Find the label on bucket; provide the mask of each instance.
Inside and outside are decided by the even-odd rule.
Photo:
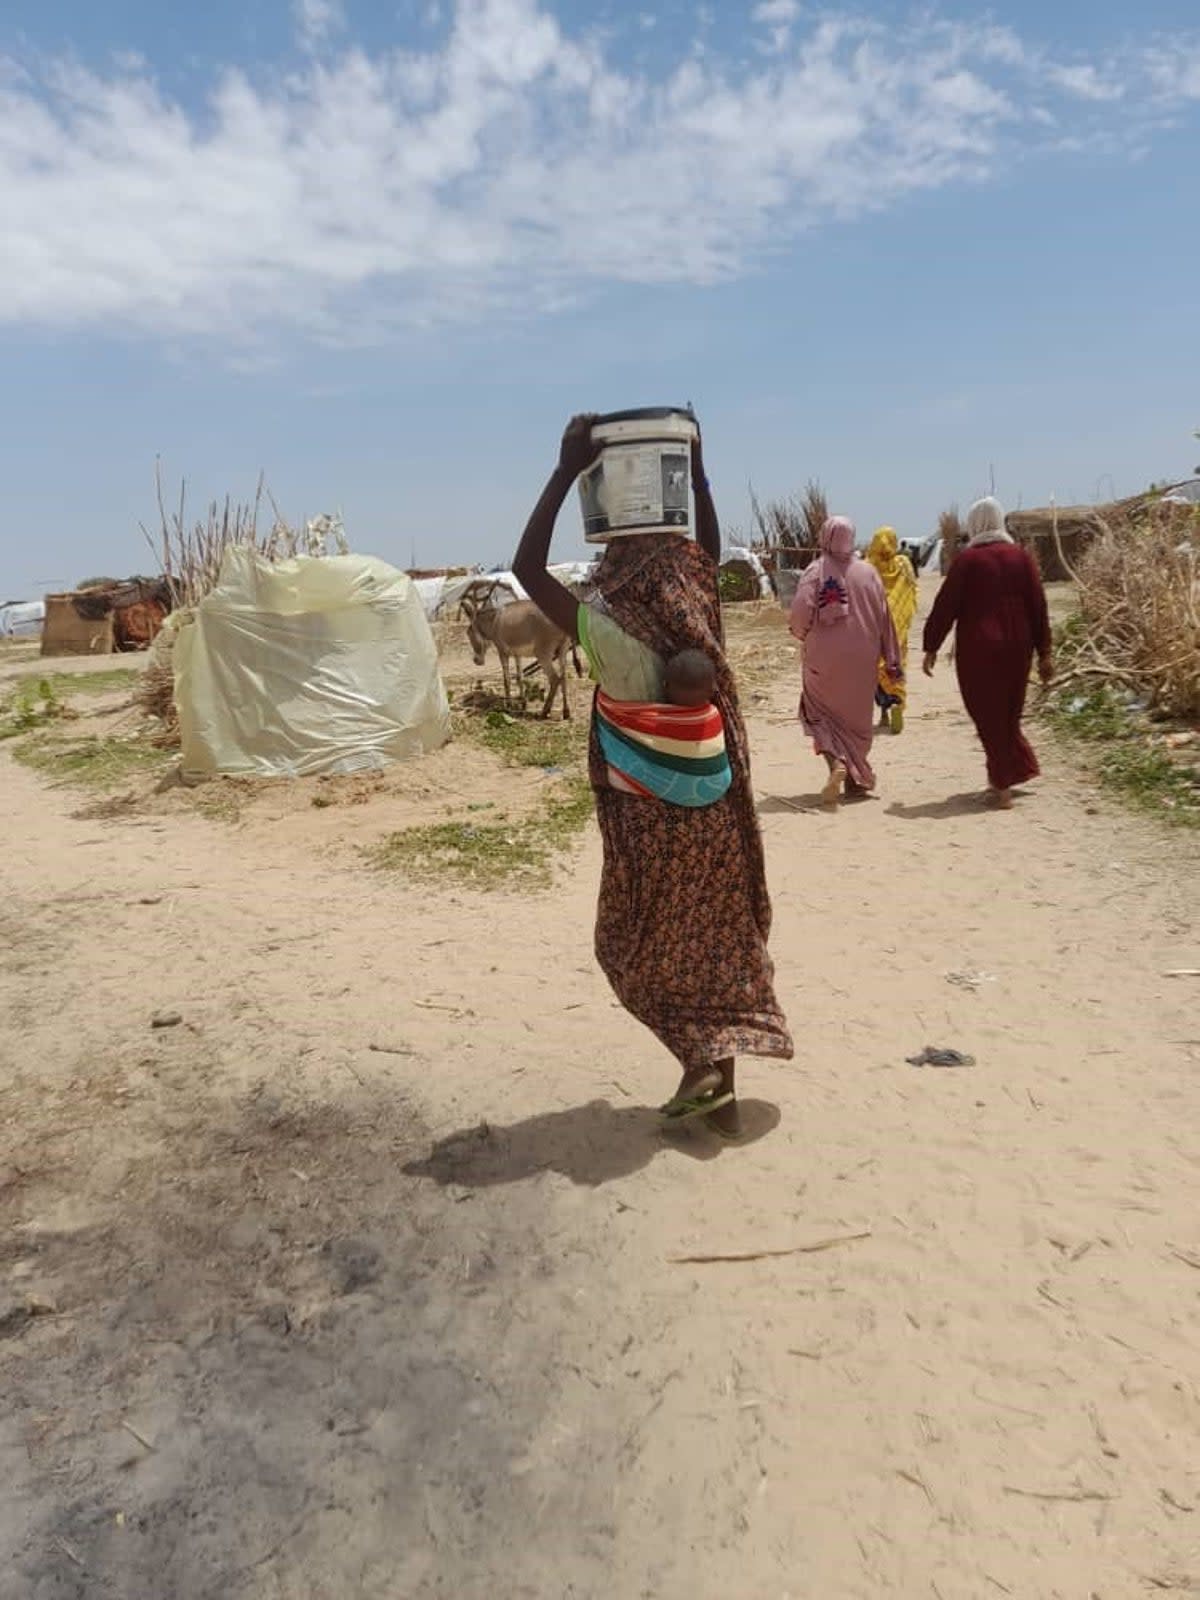
[[[607,445],[599,461],[579,481],[586,537],[592,538],[611,534],[668,529],[688,530],[689,521],[688,481],[689,453],[675,440],[663,442],[642,441]]]

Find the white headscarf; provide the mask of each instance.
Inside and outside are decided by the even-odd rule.
[[[1014,542],[1005,525],[1005,514],[1000,502],[991,496],[976,502],[970,509],[967,519],[968,545],[972,548],[989,544]]]

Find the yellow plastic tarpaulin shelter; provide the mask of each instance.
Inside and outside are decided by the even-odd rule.
[[[432,634],[413,580],[380,560],[363,556],[301,557],[272,564],[247,547],[232,547],[224,555],[217,587],[196,607],[191,623],[179,627],[174,649],[175,695],[179,714],[184,775],[298,776],[371,770],[436,749],[450,738],[449,713]]]

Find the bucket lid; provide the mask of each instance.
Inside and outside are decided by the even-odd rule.
[[[595,425],[632,421],[660,421],[680,416],[690,421],[696,421],[695,412],[689,407],[672,407],[668,406],[631,409],[600,415],[595,420]]]

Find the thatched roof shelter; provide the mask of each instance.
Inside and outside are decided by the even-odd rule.
[[[1094,505],[1047,507],[1011,512],[1006,519],[1007,529],[1014,539],[1031,550],[1038,561],[1044,578],[1049,581],[1067,580],[1072,576],[1059,554],[1059,547],[1068,565],[1074,568],[1080,555],[1101,531],[1104,525],[1136,519],[1162,496],[1156,493],[1139,495],[1112,502]]]

